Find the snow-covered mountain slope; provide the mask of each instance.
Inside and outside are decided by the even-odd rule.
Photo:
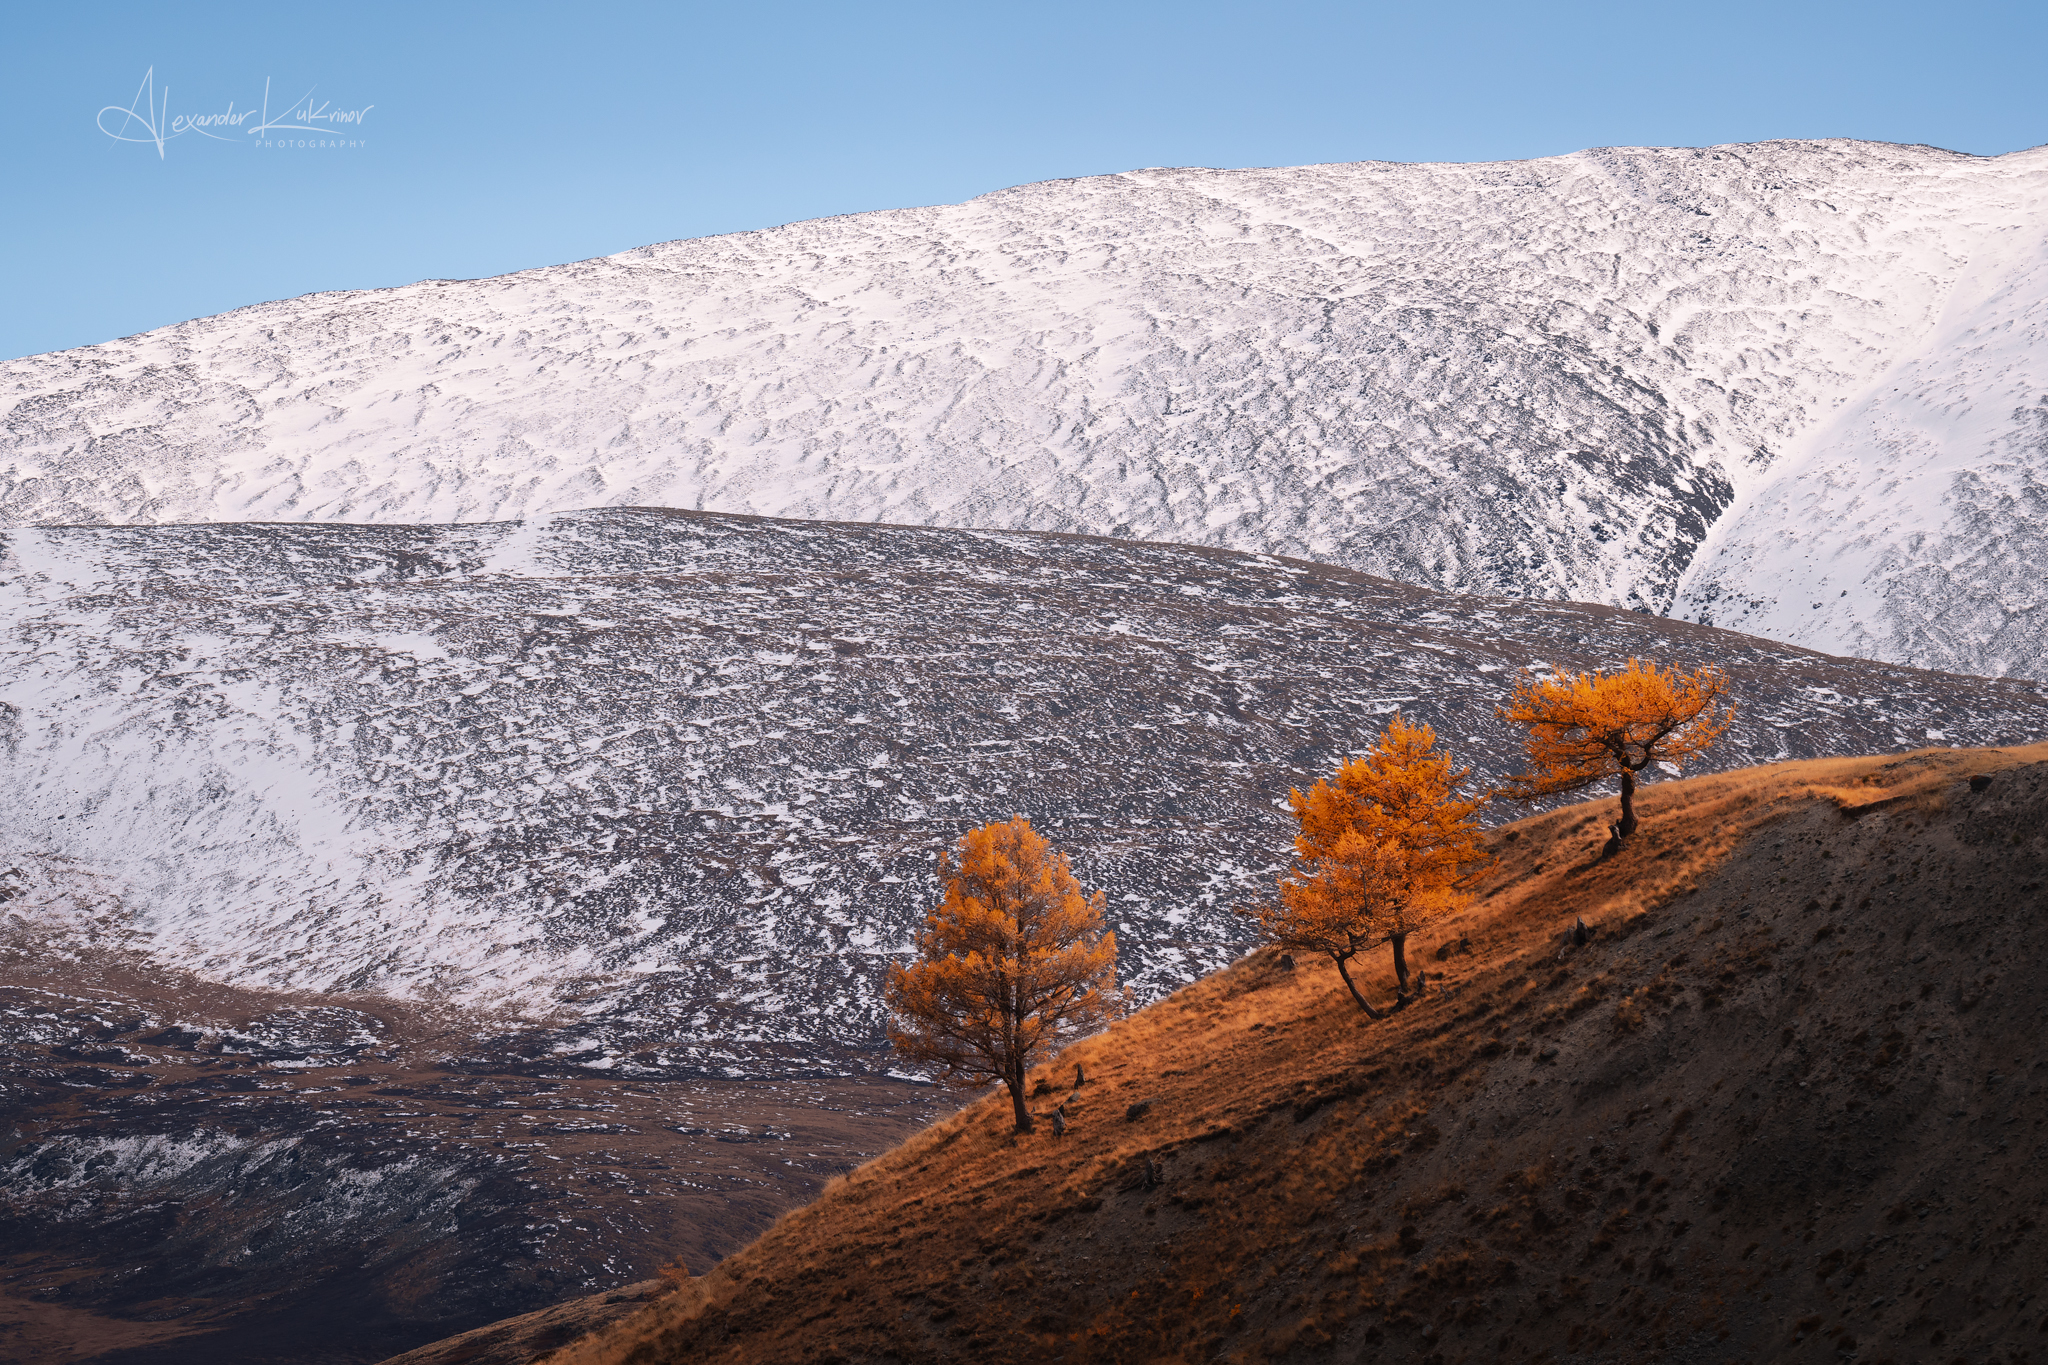
[[[2004,223],[1952,287],[1936,329],[1746,492],[1718,526],[1674,609],[1678,615],[1779,638],[1820,641],[1832,650],[1980,673],[2048,678],[2048,592],[2038,565],[2048,549],[2048,206],[2037,206],[2031,216]]]
[[[1813,647],[2048,678],[2048,626],[2037,591],[2011,574],[2048,544],[2039,407],[2048,148],[1986,160],[1925,148],[1839,141],[1685,149],[1606,149],[1524,163],[1150,171],[1021,187],[956,206],[867,214],[659,247],[496,279],[308,296],[6,366],[0,381],[0,525],[282,520],[433,523],[509,519],[580,506],[648,504],[803,517],[1113,533],[1309,556],[1448,590],[1599,601],[1743,623]]]
[[[1449,596],[1322,565],[1205,549],[1056,535],[800,523],[616,508],[505,524],[445,527],[256,525],[0,532],[0,847],[45,894],[16,896],[0,913],[46,917],[52,938],[122,943],[215,980],[302,990],[375,990],[581,1016],[591,1065],[625,1064],[605,1039],[653,1032],[745,1069],[748,1047],[779,1057],[875,1046],[877,978],[932,901],[935,852],[970,824],[1023,811],[1070,851],[1083,881],[1106,890],[1129,980],[1153,997],[1237,955],[1248,934],[1230,907],[1266,894],[1290,830],[1281,799],[1358,744],[1396,706],[1438,725],[1463,756],[1495,776],[1517,760],[1517,738],[1491,714],[1521,666],[1609,666],[1629,655],[1729,665],[1743,711],[1716,764],[1939,744],[2001,744],[2048,735],[2048,688],[1834,658],[1610,607]]]

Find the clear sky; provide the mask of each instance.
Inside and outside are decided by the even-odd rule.
[[[1012,184],[1162,165],[1233,167],[1361,160],[1490,160],[1546,156],[1598,145],[1694,145],[1773,138],[1840,136],[1923,143],[1988,155],[2048,142],[2048,4],[2040,0],[1525,4],[1422,0],[1358,4],[880,4],[331,3],[318,6],[9,3],[0,35],[0,358],[87,344],[280,296],[508,272],[669,240],[879,208],[957,201]],[[153,142],[147,109],[165,118],[256,113]],[[269,79],[269,119],[333,131],[255,133]],[[136,99],[152,71],[154,103]]]

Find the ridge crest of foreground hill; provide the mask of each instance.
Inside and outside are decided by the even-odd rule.
[[[1617,859],[1599,862],[1600,808],[1564,808],[1496,833],[1501,858],[1475,907],[1422,943],[1432,994],[1386,1024],[1366,1025],[1326,965],[1262,951],[1078,1045],[1040,1072],[1049,1109],[1085,1068],[1067,1137],[1014,1137],[1001,1103],[975,1104],[853,1173],[678,1295],[549,1358],[550,1365],[865,1360],[1789,1360],[1842,1352],[1863,1360],[2022,1359],[2041,1329],[2048,1080],[2036,1046],[2048,933],[2048,746],[1778,765],[1666,785],[1647,796],[1643,832]],[[1562,932],[1581,914],[1597,933],[1581,948]]]
[[[1315,557],[1441,589],[1641,607],[1841,652],[1977,673],[2048,677],[2048,604],[2036,575],[2048,523],[2048,147],[1984,159],[1923,147],[1830,140],[1685,149],[1609,148],[1517,163],[1154,170],[1017,187],[957,205],[842,216],[508,275],[272,302],[110,343],[0,364],[0,525],[282,520],[424,523],[512,519],[589,505],[653,504],[788,516],[1108,533]]]

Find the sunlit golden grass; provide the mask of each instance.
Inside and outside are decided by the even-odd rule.
[[[840,1180],[715,1271],[617,1329],[552,1356],[550,1365],[826,1359],[1148,1359],[1265,1358],[1313,1349],[1365,1321],[1413,1335],[1448,1310],[1544,1271],[1529,1310],[1575,1304],[1593,1275],[1652,1275],[1673,1247],[1638,1247],[1653,1201],[1712,1196],[1646,1164],[1618,1205],[1616,1175],[1572,1172],[1570,1155],[1511,1156],[1531,1139],[1519,1110],[1540,1084],[1504,1081],[1499,1065],[1536,1066],[1550,1040],[1588,1019],[1617,1048],[1669,1016],[1686,990],[1705,1012],[1781,957],[1804,952],[1824,979],[1831,949],[1803,921],[1796,944],[1703,907],[1659,928],[1657,949],[1572,957],[1566,935],[1579,917],[1621,949],[1664,908],[1707,885],[1768,826],[1826,809],[1843,829],[1872,812],[1935,814],[1958,778],[2048,760],[2048,746],[1799,762],[1650,786],[1638,797],[1642,828],[1618,856],[1600,861],[1612,800],[1559,809],[1491,832],[1497,858],[1471,905],[1410,946],[1431,981],[1422,1002],[1380,1023],[1362,1017],[1327,961],[1264,950],[1071,1047],[1030,1077],[1041,1110],[1068,1099],[1069,1136],[1015,1135],[1001,1096],[972,1104]],[[1699,1132],[1694,1114],[1728,1109],[1705,1090],[1691,1099],[1676,1082],[1607,1122],[1648,1135],[1645,1152],[1683,1151]],[[1391,998],[1392,972],[1383,952],[1367,973],[1371,989]],[[1452,1141],[1465,1156],[1449,1170],[1435,1150]],[[1610,1329],[1579,1327],[1596,1344]]]

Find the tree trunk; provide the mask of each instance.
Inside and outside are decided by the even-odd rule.
[[[1406,932],[1390,934],[1389,938],[1392,948],[1394,965],[1397,975],[1399,997],[1404,1000],[1409,996],[1409,973],[1405,958],[1405,944]]]
[[[1015,1131],[1019,1133],[1031,1133],[1034,1129],[1034,1122],[1026,1102],[1024,1076],[1020,1067],[1004,1079],[1013,1102],[1015,1117]]]
[[[1637,819],[1634,808],[1634,799],[1636,784],[1634,772],[1624,767],[1620,774],[1621,819],[1616,828],[1616,836],[1623,841],[1634,833],[1637,827]]]
[[[1331,955],[1346,985],[1357,1004],[1373,1020],[1383,1019],[1384,1015],[1370,1004],[1361,993],[1349,974],[1346,965],[1347,955],[1333,954]]]

